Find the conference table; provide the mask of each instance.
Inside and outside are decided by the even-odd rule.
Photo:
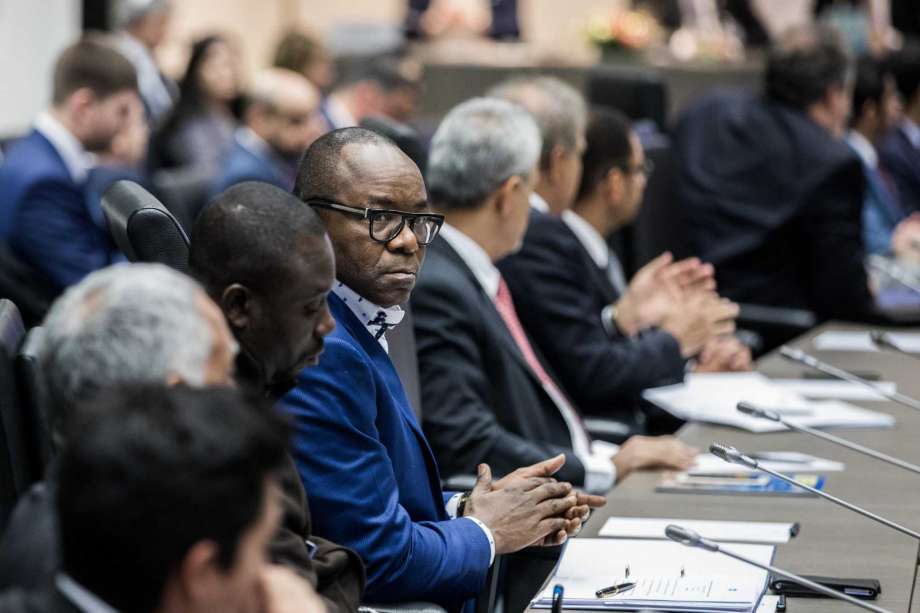
[[[914,603],[917,579],[918,541],[817,497],[696,495],[654,492],[661,473],[645,472],[630,475],[609,494],[607,505],[594,513],[579,537],[595,537],[609,516],[799,522],[801,532],[787,543],[777,546],[774,564],[800,574],[879,579],[883,592],[873,603],[896,613],[920,610],[920,603]],[[725,427],[690,422],[678,432],[679,438],[704,450],[714,441],[730,444],[745,452],[772,451],[798,451],[846,463],[846,472],[827,472],[826,491],[920,532],[920,476],[804,434],[792,432],[757,434]],[[855,371],[877,373],[882,380],[897,382],[899,392],[920,398],[920,359],[888,352],[817,352],[811,341],[820,332],[831,329],[865,329],[855,325],[828,323],[789,343],[837,366]],[[896,416],[895,428],[834,431],[848,439],[910,461],[920,463],[920,412],[895,403],[858,401],[854,404]],[[808,368],[787,362],[773,352],[757,361],[755,370],[771,377],[800,378]],[[856,611],[861,609],[829,599],[789,598],[786,610],[792,613]]]

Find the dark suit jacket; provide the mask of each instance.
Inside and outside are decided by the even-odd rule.
[[[385,351],[339,297],[331,295],[328,302],[338,327],[327,337],[320,365],[302,370],[296,388],[279,403],[295,424],[293,452],[300,475],[310,495],[316,533],[357,550],[368,567],[367,601],[374,602],[432,601],[451,609],[478,594],[483,588],[489,567],[490,544],[476,523],[464,519],[450,520],[444,507],[449,495],[442,492],[438,467],[391,362]]]
[[[525,360],[489,296],[484,292],[471,271],[445,240],[439,239],[431,245],[410,302],[414,313],[422,397],[423,427],[445,475],[475,474],[478,463],[487,462],[498,475],[566,452],[567,460],[557,477],[578,485],[585,483],[585,468],[572,452],[570,434],[560,413]]]
[[[623,422],[637,431],[642,431],[643,416],[638,410],[640,392],[646,388],[682,381],[686,364],[674,336],[653,328],[632,339],[620,335],[610,338],[603,325],[600,312],[620,297],[604,271],[600,270],[575,235],[560,218],[532,210],[522,249],[498,264],[519,307],[520,318],[578,407],[586,414]]]
[[[247,181],[259,181],[269,183],[288,191],[293,187],[293,169],[287,169],[281,160],[276,157],[246,147],[238,139],[234,139],[233,145],[228,155],[220,165],[220,171],[215,178],[209,190],[209,198],[213,198],[233,185]]]
[[[903,209],[908,213],[920,211],[920,151],[910,141],[902,129],[898,128],[891,131],[883,140],[879,148],[880,165],[889,175],[894,182]]]
[[[354,552],[311,534],[311,516],[305,493],[291,456],[281,475],[283,519],[282,524],[271,545],[271,556],[274,562],[290,567],[309,581],[322,597],[331,613],[344,613],[356,610],[361,600],[365,578],[363,564]],[[34,485],[18,502],[0,545],[0,589],[19,588],[26,590],[39,590],[50,584],[60,565],[60,548],[53,491],[45,482]],[[311,557],[312,545],[316,549]]]
[[[754,95],[720,92],[705,97],[684,114],[674,133],[674,150],[677,163],[677,202],[694,253],[715,266],[720,293],[736,301],[810,309],[823,318],[868,318],[872,307],[863,261],[861,214],[865,186],[859,158],[844,142],[836,140],[801,112]]]
[[[79,281],[88,273],[108,265],[120,256],[98,210],[98,202],[89,198],[85,185],[74,182],[63,160],[48,140],[39,131],[35,130],[11,147],[0,169],[0,235],[23,261],[35,268],[60,290]]]

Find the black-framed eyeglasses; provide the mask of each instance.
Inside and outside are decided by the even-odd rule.
[[[625,171],[632,175],[639,173],[643,174],[646,179],[650,177],[654,171],[655,166],[653,160],[646,158],[641,165],[624,164],[622,167]]]
[[[444,221],[444,215],[429,213],[412,213],[394,210],[354,207],[331,201],[313,199],[305,201],[308,205],[354,215],[368,220],[370,238],[379,243],[385,244],[396,238],[407,224],[421,246],[429,245],[437,236]]]

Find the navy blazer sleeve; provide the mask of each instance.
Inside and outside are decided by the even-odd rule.
[[[637,394],[649,387],[682,381],[684,375],[685,363],[676,340],[663,330],[651,329],[634,338],[609,336],[602,323],[601,312],[604,306],[585,285],[590,282],[578,265],[584,258],[577,243],[565,243],[547,233],[528,233],[525,249],[499,264],[513,295],[521,319],[577,406],[600,417],[618,419],[617,406],[631,410]],[[558,232],[569,232],[560,222]]]
[[[566,455],[565,465],[556,476],[577,486],[584,485],[585,468],[571,450],[543,442],[527,439],[505,429],[497,419],[492,404],[497,400],[491,396],[486,360],[475,340],[478,333],[474,321],[482,306],[473,304],[447,279],[426,274],[420,281],[411,298],[415,325],[425,432],[437,455],[439,464],[445,475],[475,474],[478,463],[488,463],[496,475],[504,475],[520,467],[530,465],[562,453]]]
[[[355,348],[339,338],[328,338],[321,367],[304,369],[298,377],[298,386],[282,400],[281,408],[293,417],[295,428],[294,456],[309,496],[316,534],[356,550],[367,566],[368,580],[366,599],[370,602],[395,602],[417,600],[460,602],[474,596],[483,588],[489,565],[490,545],[482,530],[471,520],[431,521],[415,522],[400,504],[399,486],[387,450],[381,442],[375,423],[378,391],[371,365]],[[429,487],[423,479],[417,487]]]
[[[10,238],[12,247],[57,286],[63,288],[78,282],[89,273],[106,266],[112,261],[113,252],[88,217],[83,194],[73,186],[63,182],[45,181],[34,186],[24,197],[15,214],[14,232]]]

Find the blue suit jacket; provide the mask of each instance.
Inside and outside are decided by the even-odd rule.
[[[0,235],[20,257],[43,274],[60,290],[79,281],[87,274],[120,259],[120,254],[113,242],[99,210],[98,199],[92,198],[85,186],[74,182],[63,160],[48,140],[34,129],[30,134],[12,146],[0,170]]]
[[[280,406],[293,420],[295,427],[293,453],[310,500],[316,534],[355,549],[364,560],[369,574],[365,598],[370,602],[433,601],[449,608],[475,596],[483,588],[489,565],[490,546],[482,530],[472,520],[449,520],[444,507],[447,497],[441,490],[438,468],[389,357],[364,326],[338,297],[330,294],[329,303],[338,328],[326,338],[325,351],[318,366],[301,371],[296,388],[283,398]]]
[[[879,154],[881,165],[890,175],[894,181],[901,205],[906,213],[920,211],[920,151],[910,141],[902,129],[896,128],[884,139],[879,149]]]
[[[233,185],[247,181],[258,181],[275,185],[287,191],[293,187],[292,176],[287,176],[280,161],[264,154],[253,150],[243,145],[235,139],[229,153],[222,163],[220,171],[215,178],[209,190],[209,199],[214,197]]]
[[[867,187],[863,209],[863,236],[866,252],[883,254],[891,251],[891,239],[896,226],[906,217],[895,194],[877,169],[864,165],[864,171]]]

